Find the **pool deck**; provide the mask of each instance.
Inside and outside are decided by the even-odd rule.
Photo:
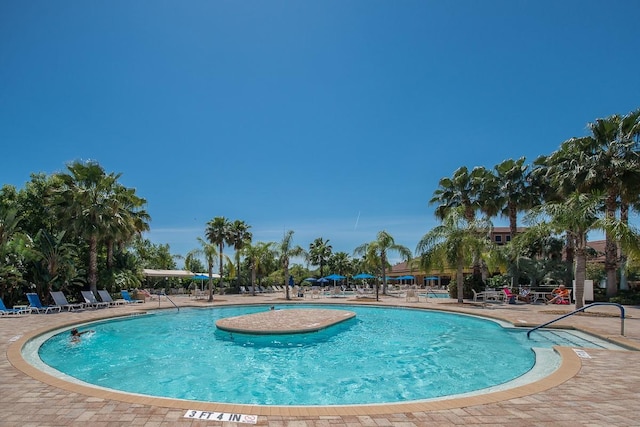
[[[589,358],[581,358],[570,348],[559,348],[564,362],[560,370],[543,380],[527,385],[490,394],[446,400],[388,405],[369,405],[334,407],[280,407],[209,404],[122,394],[65,382],[38,371],[22,360],[19,348],[31,337],[57,327],[109,317],[133,314],[160,308],[176,310],[165,299],[122,307],[10,318],[0,317],[0,348],[2,352],[0,367],[0,426],[169,426],[235,426],[252,425],[229,422],[184,419],[187,409],[257,415],[257,425],[279,427],[361,427],[394,426],[398,427],[466,425],[573,426],[640,426],[640,412],[637,405],[640,400],[640,351],[623,351],[586,349]],[[382,297],[380,302],[351,298],[297,299],[291,302],[334,304],[371,304],[428,308],[473,314],[505,320],[519,326],[540,324],[571,310],[572,306],[481,304],[468,303],[461,305],[446,299],[431,299],[409,304],[404,298]],[[560,321],[558,325],[580,329],[620,343],[640,349],[640,307],[626,307],[625,336],[620,336],[621,324],[617,307],[602,306],[591,308],[586,315],[577,315]],[[179,296],[171,297],[179,306],[217,306],[233,304],[255,304],[277,305],[287,303],[278,293],[256,296],[223,295],[211,303]],[[131,373],[152,377],[154,372]],[[473,365],[471,369],[491,369]]]

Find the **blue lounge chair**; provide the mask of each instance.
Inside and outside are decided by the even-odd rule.
[[[128,303],[144,303],[144,301],[142,300],[136,300],[132,299],[132,298],[127,290],[121,290],[121,294],[124,300]]]
[[[49,291],[56,305],[68,311],[72,311],[78,309],[84,309],[84,303],[69,303],[66,297],[62,291]]]
[[[7,308],[4,303],[2,299],[0,297],[0,315],[4,316],[7,315],[18,315],[29,314],[32,312],[31,308]]]
[[[57,310],[58,312],[62,311],[60,306],[43,306],[39,298],[38,294],[34,293],[27,293],[26,295],[28,299],[29,303],[29,308],[38,313],[42,313],[42,312],[46,314],[53,311]]]

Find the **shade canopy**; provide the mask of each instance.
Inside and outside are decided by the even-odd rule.
[[[191,278],[195,275],[193,272],[185,270],[170,270],[148,269],[143,269],[144,276],[149,277],[165,277]]]
[[[195,273],[193,277],[195,279],[201,280],[206,279],[210,278],[209,277],[208,273]],[[215,278],[220,278],[220,275],[216,273],[212,273],[212,278],[217,279]]]
[[[375,276],[365,273],[361,273],[352,277],[354,278],[352,279],[370,279],[375,278]]]
[[[331,280],[340,280],[345,278],[345,276],[340,275],[336,274],[332,274],[330,275],[325,277],[326,279]]]

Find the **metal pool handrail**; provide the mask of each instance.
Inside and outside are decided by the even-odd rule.
[[[163,296],[176,307],[178,312],[179,312],[180,309],[178,305],[172,300],[169,297],[166,293],[162,292],[158,291],[160,292],[157,292],[158,301],[158,305],[160,308],[160,297]]]
[[[573,315],[579,312],[585,311],[585,310],[594,306],[603,305],[611,305],[619,307],[621,312],[621,335],[624,336],[624,326],[625,312],[624,307],[620,304],[616,303],[604,302],[594,302],[594,303],[584,306],[571,312],[550,321],[543,324],[537,326],[527,332],[527,338],[530,339],[530,334],[534,331],[541,328],[558,321]]]

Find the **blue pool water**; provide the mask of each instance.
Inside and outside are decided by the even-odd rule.
[[[88,383],[128,392],[192,400],[267,405],[336,405],[412,401],[468,392],[507,382],[526,373],[536,362],[531,346],[546,346],[539,342],[526,340],[526,332],[507,329],[492,321],[474,317],[424,310],[354,306],[296,306],[295,308],[345,309],[357,313],[355,318],[316,333],[295,335],[261,336],[232,334],[216,330],[216,319],[268,310],[265,306],[226,307],[207,309],[182,309],[95,323],[90,326],[96,333],[85,335],[79,344],[70,343],[68,330],[53,336],[42,344],[38,353],[44,363],[66,374]]]

